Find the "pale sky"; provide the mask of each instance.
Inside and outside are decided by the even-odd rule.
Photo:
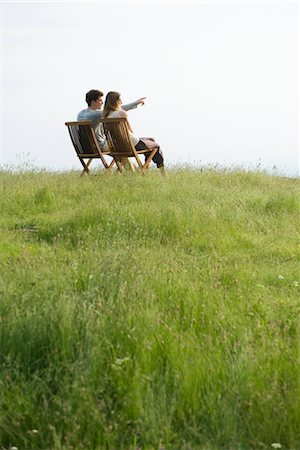
[[[279,173],[294,176],[299,173],[299,2],[244,1],[230,2],[224,1],[147,2],[100,2],[1,2],[2,21],[1,94],[1,164],[3,168],[18,166],[24,160],[39,168],[59,170],[80,167],[64,123],[76,119],[77,113],[86,107],[85,94],[90,89],[121,92],[124,104],[146,95],[146,105],[128,113],[136,136],[153,136],[160,144],[165,156],[166,165],[183,164],[254,168],[259,164],[270,172],[275,165]]]

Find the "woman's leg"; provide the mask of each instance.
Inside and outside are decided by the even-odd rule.
[[[158,146],[158,150],[155,154],[153,158],[153,162],[156,164],[157,168],[165,167],[164,166],[164,160],[162,152],[160,148],[160,146]]]
[[[158,150],[153,157],[152,161],[156,164],[157,168],[161,168],[164,167],[164,160],[162,152],[159,145],[157,144],[153,138],[142,138],[143,140],[140,139],[136,146],[135,145],[136,150],[144,150],[150,147],[146,145],[147,141],[148,140],[152,141],[150,145],[152,148],[156,146]],[[151,150],[149,152],[145,153],[145,160],[150,156]]]

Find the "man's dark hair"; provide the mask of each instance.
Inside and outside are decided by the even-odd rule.
[[[102,92],[98,90],[90,90],[90,91],[86,93],[86,101],[88,105],[89,106],[90,106],[92,101],[96,101],[98,98],[103,96],[103,92]]]

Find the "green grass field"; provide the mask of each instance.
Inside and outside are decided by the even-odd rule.
[[[300,244],[299,229],[299,201],[300,181],[256,172],[174,169],[164,178],[155,170],[143,177],[137,174],[123,176],[103,174],[80,178],[78,173],[53,174],[44,172],[0,173],[0,297],[1,361],[0,384],[0,448],[26,450],[137,450],[195,450],[300,449],[299,264]]]

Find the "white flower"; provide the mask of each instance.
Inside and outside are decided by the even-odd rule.
[[[271,447],[275,449],[279,449],[282,448],[281,444],[279,443],[273,443],[272,442]]]
[[[281,280],[285,278],[281,275],[279,275],[278,278],[279,279]],[[272,443],[272,445],[273,445],[273,444]]]

